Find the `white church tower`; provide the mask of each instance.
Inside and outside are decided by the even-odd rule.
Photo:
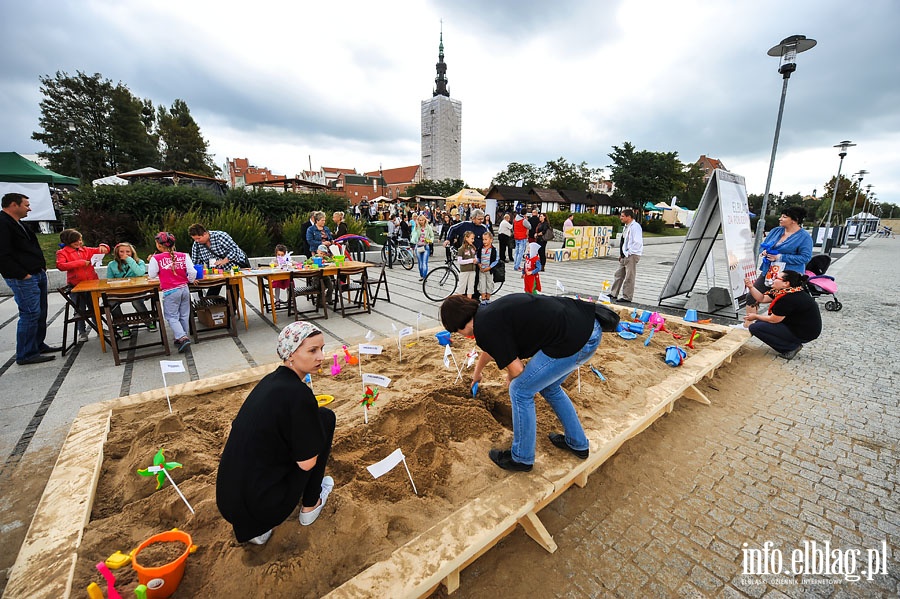
[[[461,172],[461,101],[449,98],[446,74],[447,67],[444,61],[444,50],[441,30],[439,50],[439,60],[436,66],[437,74],[432,98],[421,103],[421,161],[423,178],[436,181],[447,179],[462,179]]]

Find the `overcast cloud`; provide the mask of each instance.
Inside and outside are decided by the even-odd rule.
[[[609,1],[576,0],[384,2],[176,2],[7,0],[0,7],[0,45],[4,56],[0,94],[0,150],[31,154],[43,149],[29,137],[38,127],[41,75],[82,70],[125,83],[135,95],[168,105],[180,97],[188,104],[219,164],[238,156],[289,177],[309,167],[334,166],[372,170],[420,163],[420,102],[431,97],[442,18],[450,94],[463,102],[463,179],[482,188],[510,162],[542,164],[557,157],[607,168],[611,147],[629,141],[639,149],[676,152],[687,163],[704,154],[723,160],[729,169],[745,176],[750,194],[764,190],[782,82],[777,59],[766,56],[767,49],[789,35],[801,34],[819,41],[816,47],[798,57],[798,69],[790,81],[771,191],[811,193],[836,173],[839,159],[833,145],[846,138],[856,143],[843,163],[845,176],[865,168],[881,202],[900,202],[900,3],[890,0],[850,3],[833,0]]]

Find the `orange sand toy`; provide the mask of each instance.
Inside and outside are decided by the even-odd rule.
[[[197,549],[192,544],[192,537],[188,534],[177,529],[155,535],[141,543],[132,556],[132,566],[136,573],[141,584],[146,585],[148,599],[166,599],[176,592],[183,576],[188,555]],[[140,551],[154,543],[172,541],[185,543],[185,550],[177,559],[163,566],[151,568],[140,566],[139,561]]]

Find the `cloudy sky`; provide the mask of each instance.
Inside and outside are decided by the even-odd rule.
[[[456,0],[356,2],[230,1],[140,2],[129,0],[4,0],[0,6],[0,45],[4,56],[0,94],[0,150],[34,154],[42,148],[29,137],[38,127],[41,75],[82,70],[125,83],[135,95],[169,105],[177,98],[186,100],[219,164],[237,156],[289,176],[309,167],[332,166],[372,170],[420,163],[420,102],[431,97],[442,19],[450,95],[463,103],[463,177],[471,186],[484,186],[510,162],[542,164],[557,157],[608,169],[611,146],[628,141],[641,150],[674,151],[687,163],[704,154],[723,160],[729,169],[746,177],[750,194],[764,191],[782,84],[777,59],[766,56],[768,49],[790,35],[801,34],[819,41],[815,48],[798,56],[798,68],[790,80],[772,186],[773,193],[820,192],[839,167],[834,144],[846,139],[855,142],[843,164],[844,175],[866,168],[880,202],[900,203],[900,2],[893,0],[838,1],[834,0],[604,0]]]

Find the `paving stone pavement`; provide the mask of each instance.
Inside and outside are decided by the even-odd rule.
[[[713,406],[685,402],[626,445],[590,478],[585,489],[573,488],[539,514],[560,547],[551,556],[518,530],[463,572],[459,597],[516,596],[550,580],[560,597],[896,597],[900,591],[899,435],[900,429],[898,345],[900,338],[900,245],[894,240],[872,238],[833,265],[831,273],[839,281],[842,312],[823,312],[824,334],[787,363],[754,339],[704,387]],[[867,570],[868,550],[877,550],[886,561],[886,573],[855,581],[852,576],[744,574],[744,549],[771,548],[764,562],[776,571],[776,550],[781,552],[784,573],[792,570],[792,552],[813,541],[857,560],[841,562],[858,575]],[[504,559],[530,567],[503,568]],[[755,356],[757,371],[743,371]]]

